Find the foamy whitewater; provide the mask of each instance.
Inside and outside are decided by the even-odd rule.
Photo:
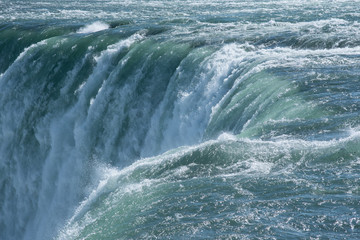
[[[0,240],[134,239],[360,239],[360,1],[246,1],[188,0],[182,1],[148,0],[16,1],[0,0]]]

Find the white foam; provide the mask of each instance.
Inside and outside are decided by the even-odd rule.
[[[105,30],[109,28],[109,26],[108,24],[103,22],[98,21],[91,24],[87,25],[82,28],[81,28],[76,32],[79,33],[91,33],[100,31]]]
[[[218,140],[221,141],[236,141],[238,138],[234,135],[230,133],[226,132],[222,133],[220,136],[219,134]]]

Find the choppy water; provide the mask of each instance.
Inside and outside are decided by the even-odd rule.
[[[283,239],[360,239],[360,1],[345,1],[164,1],[0,1],[0,239]]]

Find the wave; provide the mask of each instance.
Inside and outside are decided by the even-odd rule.
[[[271,234],[270,227],[281,228],[288,236],[293,234],[304,237],[301,233],[305,228],[318,232],[322,223],[315,223],[299,211],[284,213],[295,204],[300,208],[306,206],[306,202],[298,201],[307,194],[334,194],[341,195],[359,191],[353,184],[347,185],[348,181],[359,181],[354,178],[349,179],[341,177],[359,168],[360,153],[357,147],[359,143],[359,132],[354,132],[350,135],[342,139],[330,141],[311,141],[278,139],[274,141],[251,140],[228,134],[221,135],[218,139],[205,142],[199,145],[179,148],[155,157],[139,160],[130,166],[120,170],[105,166],[98,167],[100,179],[99,184],[79,206],[72,217],[58,235],[56,239],[76,239],[117,238],[150,238],[160,235],[165,238],[184,237],[215,237],[220,235],[224,237],[254,237],[257,233],[253,226],[249,232],[240,234],[238,229],[247,225],[258,224],[262,226],[268,224],[270,229],[262,231],[263,235]],[[266,218],[268,214],[291,215],[290,219],[297,218],[298,225],[290,221],[282,222],[280,226],[275,223],[256,222],[255,215],[259,218]],[[356,220],[347,224],[339,215],[336,220],[346,229],[354,228]],[[276,186],[284,186],[283,193],[280,197],[270,194]],[[251,202],[256,202],[262,206],[251,206],[255,214],[250,214],[246,209]],[[328,176],[336,170],[337,178],[322,179],[324,170]],[[225,199],[219,202],[201,201],[205,199],[219,199],[218,194]],[[314,206],[310,206],[311,212],[321,215],[321,211]],[[262,201],[264,192],[273,196],[269,199]],[[324,204],[323,199],[312,199],[319,205]],[[235,203],[230,199],[237,199],[241,196],[243,201]],[[216,216],[208,216],[209,207]],[[228,220],[217,221],[219,215]],[[288,200],[289,191],[296,189]],[[145,226],[149,226],[146,231],[138,231]],[[345,157],[349,156],[338,162],[339,156]],[[168,206],[172,209],[163,208],[158,206]],[[354,199],[350,204],[357,205]],[[344,167],[351,165],[351,170]],[[334,185],[340,186],[333,190]],[[276,205],[276,201],[283,202]],[[258,189],[262,189],[262,194]]]
[[[91,33],[101,31],[109,28],[110,26],[108,24],[101,22],[95,22],[82,28],[77,31],[77,33]]]

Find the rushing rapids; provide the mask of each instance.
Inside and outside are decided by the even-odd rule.
[[[0,1],[0,239],[300,239],[357,239],[360,231],[360,4],[352,1],[317,1],[302,3],[295,1],[166,1],[49,1]]]

